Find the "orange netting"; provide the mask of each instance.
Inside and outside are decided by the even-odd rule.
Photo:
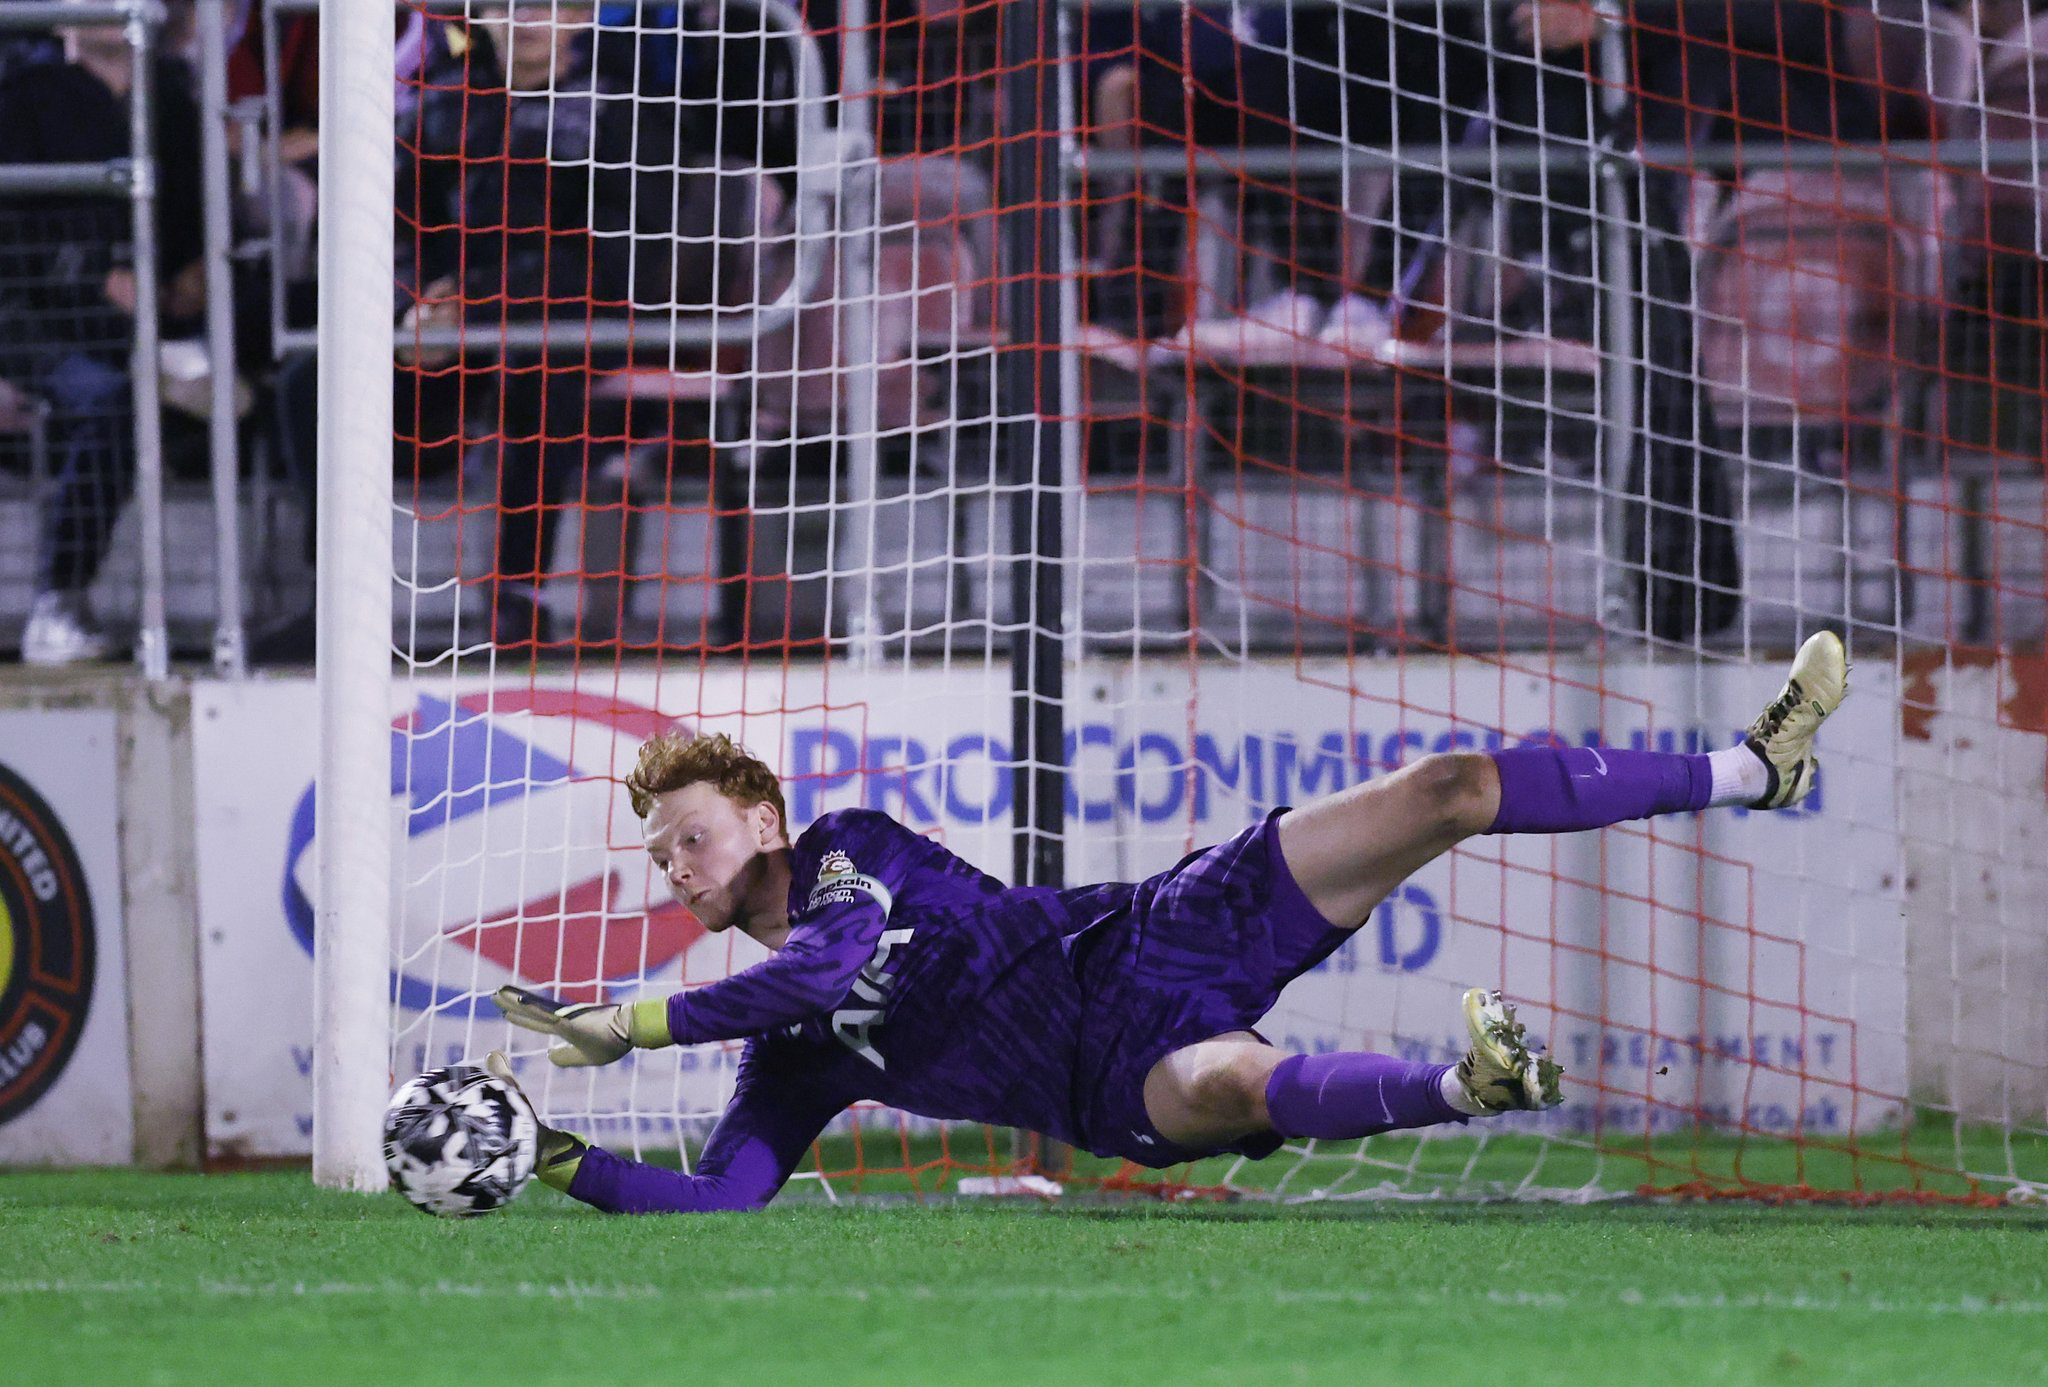
[[[397,629],[416,682],[471,690],[478,716],[561,689],[752,739],[789,780],[794,821],[849,802],[878,806],[1007,874],[1015,507],[1048,485],[1062,493],[1062,529],[1029,539],[1063,577],[1069,881],[1151,872],[1270,806],[1372,779],[1427,751],[1545,741],[1697,749],[1730,741],[1808,631],[1847,632],[1861,682],[1816,806],[1779,831],[1749,818],[1676,818],[1548,844],[1480,839],[1395,894],[1276,1020],[1276,1042],[1438,1057],[1466,982],[1504,986],[1568,1069],[1561,1113],[1482,1141],[1372,1141],[1166,1174],[1093,1167],[1002,1133],[871,1114],[821,1145],[813,1174],[860,1188],[948,1189],[959,1175],[1051,1170],[1119,1192],[1424,1193],[1603,1189],[1710,1198],[1992,1201],[2048,1183],[2048,1026],[2033,995],[2048,948],[2031,908],[2043,811],[2048,429],[2039,147],[2048,26],[1991,6],[1638,0],[1606,20],[1583,7],[1063,4],[1050,53],[1025,3],[813,4],[622,6],[499,22],[415,3],[421,52],[400,78],[400,496],[415,538]],[[612,797],[596,875],[540,879],[491,915],[521,976],[594,995],[716,979],[752,960],[745,947],[661,932],[631,818]],[[656,1147],[713,1114],[734,1057],[555,1099]],[[579,780],[616,784],[632,754],[582,723],[561,758]],[[1060,404],[1036,429],[1018,391],[1041,360]]]

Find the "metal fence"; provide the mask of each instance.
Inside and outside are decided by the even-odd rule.
[[[284,19],[317,11],[317,0],[264,0],[254,15],[270,34],[267,94],[230,108],[223,84],[229,0],[197,0],[206,245],[204,337],[166,355],[158,339],[150,85],[163,10],[159,0],[0,5],[0,29],[105,21],[123,26],[133,53],[133,158],[93,166],[0,166],[0,301],[14,305],[0,341],[0,496],[13,495],[0,571],[0,632],[43,579],[53,483],[71,439],[113,427],[133,476],[135,530],[95,592],[103,605],[134,611],[141,664],[154,677],[208,625],[217,668],[245,668],[245,623],[273,623],[305,599],[310,577],[298,539],[307,473],[281,465],[279,429],[239,426],[236,266],[261,265],[269,334],[279,357],[311,348],[313,326],[294,301],[308,274],[306,190],[286,157],[276,42]],[[1226,199],[1248,178],[1290,178],[1313,202],[1344,209],[1354,187],[1386,169],[1490,186],[1488,219],[1512,220],[1520,178],[1578,178],[1587,197],[1582,261],[1550,268],[1587,286],[1571,308],[1603,322],[1546,335],[1607,339],[1598,359],[1515,363],[1417,354],[1444,391],[1486,401],[1478,433],[1431,440],[1446,455],[1477,450],[1506,465],[1491,519],[1460,520],[1461,498],[1442,476],[1394,507],[1365,486],[1344,499],[1362,513],[1334,531],[1413,556],[1399,565],[1334,561],[1322,577],[1274,573],[1339,644],[1346,614],[1373,606],[1419,642],[1548,639],[1555,619],[1479,598],[1453,567],[1476,562],[1493,578],[1535,558],[1527,539],[1612,529],[1617,460],[1601,451],[1633,436],[1638,352],[1627,338],[1631,220],[1623,184],[1646,166],[1970,172],[1990,185],[2029,187],[2042,154],[2034,134],[1986,127],[1983,138],[1804,148],[1500,140],[1377,149],[1309,139],[1270,149],[1107,149],[1076,141],[1062,121],[1054,179],[1034,199],[1073,207],[1104,182],[1166,176]],[[1914,639],[2013,637],[2045,625],[2010,576],[2040,568],[2039,542],[1999,521],[2001,508],[2031,505],[2039,468],[2025,457],[2041,415],[2039,382],[1999,374],[2040,347],[2025,310],[2039,283],[1994,285],[2016,308],[1938,324],[1938,351],[1876,449],[1850,450],[1871,469],[1870,483],[1818,487],[1800,452],[1823,430],[1744,398],[1736,409],[1746,511],[1768,535],[1827,530],[1833,572],[1755,566],[1750,585],[1833,583],[1841,615]],[[838,93],[793,9],[762,0],[762,25],[792,42],[799,107],[795,244],[836,244],[857,273],[875,238],[873,189],[847,174],[874,171],[876,154],[851,133],[876,128],[892,156],[932,147],[981,148],[998,123],[1000,54],[985,10],[967,11],[941,53],[916,53],[850,6],[838,41]],[[1364,456],[1328,422],[1371,395],[1356,369],[1285,363],[1265,388],[1245,388],[1257,364],[1224,373],[1181,361],[1126,371],[1082,400],[1071,370],[1059,384],[1072,414],[1089,417],[1067,437],[1089,478],[1074,501],[1095,516],[1077,534],[1145,533],[1148,502],[1118,489],[1115,458],[1164,419],[1179,478],[1215,475],[1197,420],[1225,421],[1241,455],[1394,480],[1394,460]],[[940,527],[893,520],[916,509],[916,486],[876,453],[874,419],[841,417],[851,514],[816,531],[803,505],[764,506],[760,523],[785,527],[785,548],[834,546],[902,577],[869,582],[844,628],[819,634],[858,647],[970,611],[1003,625],[1018,595],[953,562],[965,526],[986,537],[1016,523],[993,484]],[[1260,600],[1257,554],[1233,581],[1217,582],[1207,552],[1271,532],[1257,496],[1191,540],[1203,583],[1148,585],[1111,547],[1074,556],[1097,610],[1132,612],[1125,625],[1242,644]],[[66,250],[106,234],[115,208],[133,248],[137,311],[121,323],[47,293]],[[858,299],[857,280],[826,286],[816,259],[754,311],[665,323],[664,345],[752,340],[788,321],[824,286]],[[519,353],[566,332],[580,342],[645,345],[646,326],[596,319],[567,326],[414,333],[399,345]],[[475,515],[427,497],[404,540],[422,565],[415,587],[490,548]],[[1269,271],[1245,248],[1284,237],[1274,207],[1237,208],[1233,243],[1194,249],[1232,262],[1215,280],[1243,306]],[[117,411],[101,389],[85,413],[38,362],[58,342],[125,375],[126,398]],[[654,577],[670,552],[717,554],[716,535],[677,546],[668,531],[704,513],[682,497],[663,532],[623,535],[625,578]],[[1592,627],[1616,619],[1615,569],[1594,557],[1567,583],[1571,618]],[[197,484],[166,488],[163,379],[191,385],[168,446],[192,452]],[[626,613],[651,629],[705,590],[652,582]],[[718,426],[720,442],[758,462],[759,434],[746,418]],[[882,79],[914,71],[931,97],[905,103]],[[992,415],[987,386],[953,426],[979,429]],[[994,369],[994,355],[955,343],[968,375]],[[308,406],[271,391],[268,420]],[[1502,252],[1499,241],[1466,247],[1475,266]],[[63,217],[91,220],[93,231],[65,231]]]

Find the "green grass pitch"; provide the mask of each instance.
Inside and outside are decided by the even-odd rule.
[[[608,1219],[532,1185],[506,1213],[464,1223],[429,1220],[397,1199],[319,1192],[302,1172],[204,1176],[0,1172],[0,1359],[9,1383],[356,1384],[667,1382],[733,1387],[798,1380],[838,1387],[961,1384],[1454,1384],[1855,1384],[2048,1382],[2048,1219],[2037,1211],[1661,1205],[1031,1205],[783,1202],[758,1215]]]

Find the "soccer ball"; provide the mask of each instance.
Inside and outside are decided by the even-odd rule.
[[[519,1090],[476,1066],[459,1065],[428,1070],[399,1088],[386,1112],[384,1131],[385,1160],[393,1185],[415,1208],[438,1216],[461,1217],[488,1213],[509,1203],[532,1175],[537,1156],[538,1120],[529,1102]]]

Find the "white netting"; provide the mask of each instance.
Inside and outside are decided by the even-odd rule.
[[[1034,633],[1059,647],[1066,881],[1136,878],[1283,805],[1380,775],[1424,752],[1546,739],[1679,749],[1725,745],[1775,691],[1797,639],[1825,625],[1850,638],[1856,693],[1826,734],[1826,780],[1797,815],[1706,814],[1563,839],[1480,840],[1408,881],[1266,1024],[1279,1043],[1454,1058],[1463,987],[1503,986],[1570,1074],[1558,1113],[1438,1140],[1381,1138],[1171,1177],[1307,1196],[1661,1188],[1839,1195],[1996,1192],[2048,1172],[2048,1023],[2037,845],[2044,817],[2042,365],[2035,28],[1919,3],[1543,6],[1540,55],[1520,11],[1438,1],[1377,7],[1066,4],[1046,51],[1024,5],[522,5],[412,6],[417,56],[400,75],[401,418],[394,786],[407,796],[394,1069],[477,1055],[507,1038],[486,997],[507,976],[575,997],[630,998],[718,979],[757,956],[662,904],[620,784],[640,737],[669,722],[736,735],[782,771],[796,829],[832,806],[873,804],[1002,876],[1016,866],[1012,643]],[[672,1151],[723,1103],[735,1054],[713,1049],[534,1081],[542,1109],[623,1149]],[[872,1116],[821,1154],[820,1171],[863,1177],[1007,1165],[1010,1137]],[[1035,563],[1060,577],[1051,607],[1016,605]]]

